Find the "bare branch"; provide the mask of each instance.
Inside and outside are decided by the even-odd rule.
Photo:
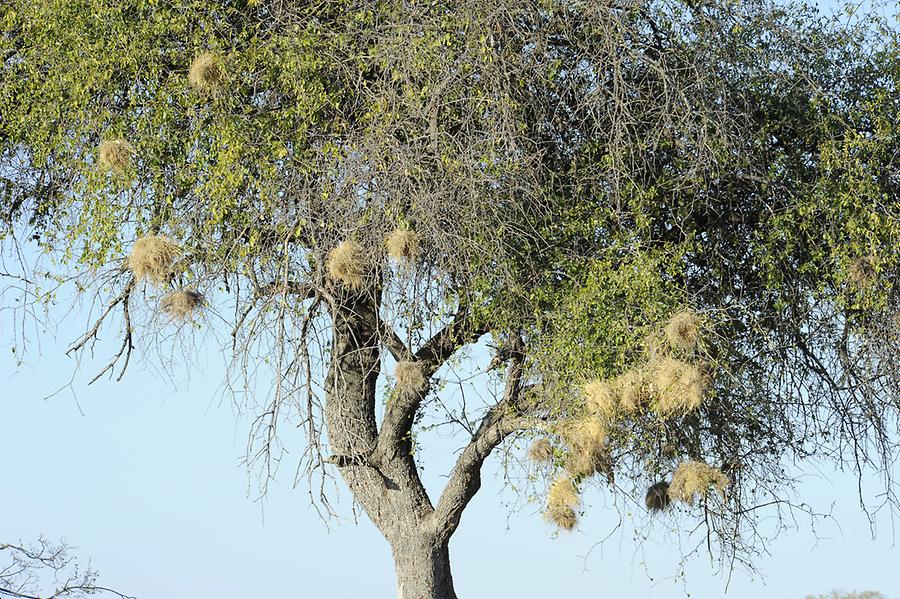
[[[381,325],[383,330],[382,339],[385,346],[389,351],[395,360],[400,361],[410,360],[412,353],[408,347],[398,335],[388,322],[382,321]]]
[[[466,305],[462,304],[457,310],[452,321],[423,345],[415,354],[415,360],[423,363],[426,367],[426,372],[430,375],[435,371],[461,347],[468,344],[476,342],[479,338],[487,332],[487,328],[475,326],[471,320],[471,315]]]
[[[427,379],[462,346],[476,341],[486,331],[472,326],[466,306],[460,306],[455,315],[453,320],[430,339],[411,357],[422,364],[424,374]],[[379,460],[402,449],[408,442],[408,438],[417,410],[428,393],[431,385],[426,385],[423,389],[410,393],[398,394],[388,402],[374,453]],[[391,330],[385,343],[396,359],[409,359],[408,351],[405,346],[392,348],[391,344],[402,343],[398,337],[395,342],[390,339]]]
[[[541,427],[542,423],[538,420],[522,415],[519,410],[519,402],[525,390],[524,383],[524,357],[521,351],[521,340],[516,339],[511,355],[503,398],[488,411],[471,440],[459,457],[451,473],[447,484],[435,510],[433,525],[441,538],[449,538],[458,526],[463,510],[481,487],[481,467],[492,451],[509,435],[515,431]]]

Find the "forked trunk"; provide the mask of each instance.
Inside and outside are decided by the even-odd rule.
[[[442,542],[436,539],[424,537],[413,537],[393,541],[392,545],[398,584],[398,599],[457,599],[453,586],[450,564],[448,545],[446,541]]]
[[[358,297],[343,303],[334,315],[334,343],[326,393],[325,415],[333,458],[354,497],[391,545],[398,579],[398,599],[456,599],[451,577],[448,545],[449,533],[435,530],[432,517],[434,510],[419,479],[410,449],[401,439],[387,444],[382,452],[375,454],[378,434],[375,417],[375,395],[380,363],[379,342],[373,322],[377,322],[377,298]]]

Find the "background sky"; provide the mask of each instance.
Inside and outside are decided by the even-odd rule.
[[[335,507],[340,517],[325,524],[311,506],[305,484],[293,489],[293,462],[289,455],[265,498],[257,501],[252,478],[242,464],[249,424],[219,392],[225,364],[214,338],[193,350],[195,365],[189,373],[175,365],[168,380],[154,369],[160,358],[155,351],[137,359],[121,383],[106,379],[87,385],[118,341],[110,330],[92,360],[80,364],[65,356],[66,344],[83,332],[87,314],[76,311],[53,334],[39,329],[26,334],[33,344],[21,365],[13,351],[9,317],[0,319],[0,449],[3,457],[0,481],[0,538],[30,541],[41,535],[69,542],[101,572],[101,583],[147,599],[282,597],[352,598],[397,596],[389,547],[364,515],[356,519],[345,488],[339,484]],[[718,572],[705,552],[682,565],[680,556],[688,545],[673,531],[694,525],[692,518],[665,515],[651,519],[642,508],[625,505],[600,488],[586,493],[587,513],[576,532],[559,535],[540,517],[541,503],[527,503],[501,483],[499,460],[494,456],[485,467],[485,485],[467,510],[450,546],[457,591],[461,598],[514,597],[523,599],[611,597],[643,598],[698,597],[797,599],[834,589],[876,589],[900,599],[900,557],[893,520],[887,512],[875,517],[876,539],[860,509],[855,478],[849,473],[809,469],[800,496],[816,510],[836,516],[811,528],[809,520],[797,519],[797,530],[788,530],[755,561],[762,575]],[[425,476],[430,492],[438,489],[462,440],[429,436]],[[878,481],[865,481],[864,491],[871,502],[877,504]]]

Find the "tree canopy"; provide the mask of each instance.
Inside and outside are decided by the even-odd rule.
[[[479,485],[483,460],[504,441],[536,437],[530,453],[549,489],[546,515],[563,529],[576,526],[580,491],[592,479],[661,511],[676,501],[702,513],[725,558],[747,556],[760,506],[780,502],[792,481],[786,462],[822,458],[884,475],[889,501],[896,502],[890,474],[898,440],[900,308],[900,207],[896,166],[899,103],[896,29],[881,20],[860,15],[825,17],[811,6],[763,1],[636,0],[622,3],[561,0],[367,1],[195,0],[18,0],[0,7],[0,175],[7,275],[28,300],[53,304],[55,290],[70,284],[101,309],[73,350],[84,350],[119,318],[122,346],[102,374],[123,372],[141,335],[173,323],[184,331],[228,321],[237,392],[264,378],[273,392],[257,402],[251,454],[265,461],[278,451],[278,424],[291,417],[307,430],[307,471],[335,467],[394,549],[402,597],[453,597],[446,543]],[[502,385],[494,404],[443,408],[435,400],[445,365],[481,338],[496,350],[492,364],[467,363],[473,373],[488,370]],[[460,424],[469,436],[441,498],[432,502],[418,478],[428,422]]]

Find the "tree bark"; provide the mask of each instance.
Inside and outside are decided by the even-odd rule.
[[[407,534],[391,541],[397,576],[398,599],[457,599],[453,585],[447,541],[440,541],[436,535],[409,533],[414,531],[407,531]]]
[[[333,315],[333,349],[327,382],[325,413],[332,462],[336,465],[354,497],[392,547],[398,580],[398,599],[456,599],[451,577],[447,539],[438,537],[432,518],[434,509],[419,478],[408,439],[393,438],[379,446],[375,413],[376,389],[381,353],[377,311],[378,297],[342,297]]]

